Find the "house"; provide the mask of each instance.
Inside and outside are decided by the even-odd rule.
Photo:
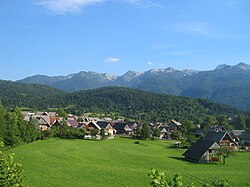
[[[171,133],[176,132],[178,131],[182,133],[183,130],[181,126],[182,126],[182,124],[174,120],[171,120],[171,122],[168,126],[168,129]]]
[[[74,118],[68,118],[67,121],[67,126],[71,126],[72,127],[77,128],[79,125],[78,121]]]
[[[213,131],[209,131],[204,137],[203,139],[205,140],[209,140],[217,142],[219,145],[236,146],[237,144],[233,139],[228,132],[218,131],[220,132]]]
[[[99,126],[96,122],[92,121],[90,122],[86,125],[86,129],[87,131],[91,131],[92,129],[96,129],[100,131],[101,130],[101,126],[100,128]]]
[[[250,131],[247,131],[243,132],[240,136],[240,145],[245,146],[250,146]]]
[[[116,131],[116,134],[126,134],[127,135],[132,134],[132,130],[127,124],[123,123],[115,123],[113,126],[113,127]]]
[[[204,163],[212,161],[219,161],[220,159],[220,158],[216,153],[216,149],[220,148],[220,146],[217,142],[210,140],[197,140],[183,155],[186,159],[191,161],[200,163]]]
[[[34,114],[33,113],[30,117],[30,120],[36,120],[38,124],[38,128],[41,130],[46,130],[50,129],[50,118],[48,113],[46,112],[38,112]]]
[[[126,122],[126,126],[127,124],[132,130],[134,133],[136,131],[138,124],[135,122]]]
[[[106,135],[111,135],[115,134],[115,130],[111,125],[111,123],[106,121],[99,121],[96,123],[102,130],[103,128]]]
[[[230,133],[230,135],[234,134],[232,135],[240,141],[240,138],[241,134],[245,132],[245,130],[232,130]]]
[[[62,124],[62,118],[57,118],[51,117],[50,120],[50,126],[60,127]]]
[[[160,126],[159,128],[160,132],[160,139],[166,139],[171,140],[171,134],[173,134],[166,129],[168,128],[164,126]]]
[[[48,113],[50,117],[56,117],[57,115],[57,113],[55,112],[50,112]]]
[[[49,130],[50,128],[50,124],[42,117],[36,117],[37,122],[38,126],[39,129],[43,131],[44,130]]]

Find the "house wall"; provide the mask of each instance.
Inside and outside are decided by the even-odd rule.
[[[112,128],[107,128],[109,129],[105,129],[105,132],[111,135],[113,135],[114,129]]]

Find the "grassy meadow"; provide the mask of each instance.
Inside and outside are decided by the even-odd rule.
[[[65,187],[83,186],[118,187],[122,186],[135,187],[142,187],[149,186],[149,179],[147,175],[151,168],[163,171],[167,174],[167,178],[172,178],[176,173],[180,173],[183,177],[185,181],[189,182],[193,181],[196,186],[201,186],[205,182],[210,182],[215,179],[225,179],[231,184],[228,186],[243,186],[250,182],[250,153],[239,153],[227,159],[226,165],[220,164],[198,164],[186,162],[181,155],[186,150],[180,149],[169,148],[172,142],[164,141],[141,141],[143,144],[135,144],[133,139],[121,138],[118,137],[113,140],[102,141],[80,140],[72,140],[52,139],[36,142],[18,147],[11,150],[15,153],[15,159],[22,163],[25,177],[25,184],[29,186],[42,187],[56,186]]]

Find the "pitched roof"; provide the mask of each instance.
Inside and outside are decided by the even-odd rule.
[[[219,148],[220,146],[215,141],[209,140],[197,140],[184,154],[183,152],[183,156],[188,157],[186,158],[190,158],[194,160],[199,160],[206,151],[215,144],[215,147]]]
[[[126,124],[130,127],[135,124],[137,125],[137,123],[135,122],[126,122]]]
[[[244,130],[232,130],[231,132],[237,137],[238,137],[244,132],[246,131]]]
[[[103,129],[107,127],[109,124],[110,126],[110,122],[104,121],[99,121],[97,122],[96,122],[99,127]]]
[[[113,128],[117,130],[121,130],[132,131],[132,130],[129,126],[124,123],[117,123],[115,124],[114,124]]]
[[[250,140],[250,131],[246,131],[242,133],[240,137],[241,141],[242,139],[246,140]]]
[[[207,132],[207,133],[203,139],[206,140],[210,140],[214,141],[218,143],[226,136],[228,136],[231,140],[233,142],[236,144],[232,138],[229,134],[229,133],[221,131],[218,132],[214,131],[211,131]]]
[[[164,126],[160,126],[159,129],[161,133],[167,133],[168,132],[166,127]]]
[[[99,130],[101,130],[101,128],[96,122],[92,121],[88,123],[88,126],[92,125],[91,124],[97,128]]]
[[[76,127],[80,124],[77,122],[78,121],[72,118],[70,119],[68,119],[67,122],[70,126],[75,127]]]
[[[179,126],[183,125],[181,123],[174,120],[171,120],[171,122],[178,126]]]

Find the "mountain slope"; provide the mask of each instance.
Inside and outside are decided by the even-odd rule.
[[[45,85],[34,84],[14,83],[16,82],[6,81],[0,80],[0,99],[4,105],[10,107],[21,106],[34,108],[39,109],[46,109],[48,106],[53,107],[53,105],[60,105],[62,102],[63,97],[65,96],[65,92]]]
[[[202,71],[184,70],[182,71],[171,68],[161,69],[152,69],[143,73],[141,73],[130,71],[121,76],[112,76],[104,73],[86,72],[81,72],[63,77],[55,77],[39,76],[31,77],[18,81],[25,83],[37,83],[44,84],[70,92],[82,90],[91,89],[109,86],[114,86],[129,87],[151,92],[200,98],[205,98],[239,108],[239,109],[250,110],[250,65],[242,63],[240,63],[234,66],[224,65],[219,65],[215,70],[207,71]]]

